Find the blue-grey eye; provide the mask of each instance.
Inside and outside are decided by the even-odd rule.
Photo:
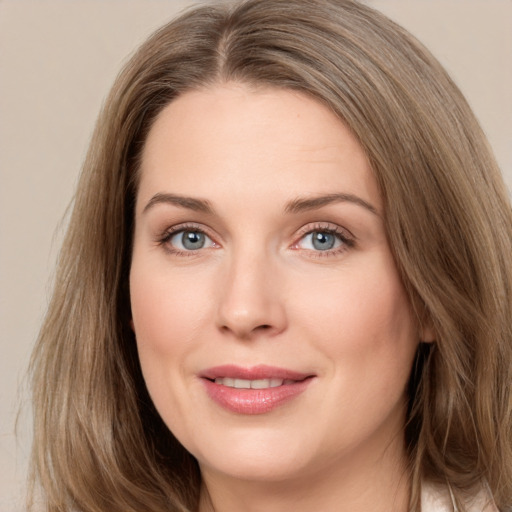
[[[206,247],[210,247],[213,245],[213,241],[205,234],[200,231],[194,230],[183,230],[175,233],[169,240],[170,244],[176,249],[184,251],[190,251],[202,249]]]
[[[332,233],[320,232],[312,232],[312,244],[315,249],[320,250],[328,250],[334,247],[336,241],[336,237]]]
[[[299,243],[300,248],[309,250],[320,251],[326,251],[335,249],[341,246],[343,242],[340,235],[329,231],[313,231],[306,234]]]

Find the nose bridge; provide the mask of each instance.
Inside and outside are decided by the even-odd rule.
[[[221,298],[219,304],[219,327],[224,330],[229,331],[241,338],[249,338],[257,332],[264,331],[271,335],[283,330],[286,325],[286,315],[279,291],[279,265],[263,247],[246,246],[238,248],[231,252],[225,268],[221,286]]]

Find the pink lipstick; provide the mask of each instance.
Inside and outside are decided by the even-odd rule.
[[[262,365],[246,368],[233,365],[224,365],[207,369],[199,375],[210,398],[220,406],[232,412],[250,415],[266,413],[292,400],[304,392],[311,382],[314,375],[271,366]]]

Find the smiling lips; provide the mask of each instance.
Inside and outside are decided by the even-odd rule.
[[[208,369],[200,375],[209,397],[219,405],[232,412],[249,415],[262,414],[269,412],[293,399],[302,393],[311,382],[314,375],[295,372],[286,369],[262,365],[250,368],[244,368],[232,365],[226,365]]]

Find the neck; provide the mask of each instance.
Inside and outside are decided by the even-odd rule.
[[[203,482],[199,512],[238,512],[242,510],[248,512],[281,512],[288,509],[297,512],[308,512],[312,510],[320,510],[324,512],[387,512],[391,509],[395,512],[407,512],[410,494],[410,479],[407,472],[406,456],[402,438],[395,440],[376,456],[374,452],[365,457],[360,453],[344,457],[344,460],[333,460],[321,467],[290,479],[279,481],[248,481],[202,468]]]

